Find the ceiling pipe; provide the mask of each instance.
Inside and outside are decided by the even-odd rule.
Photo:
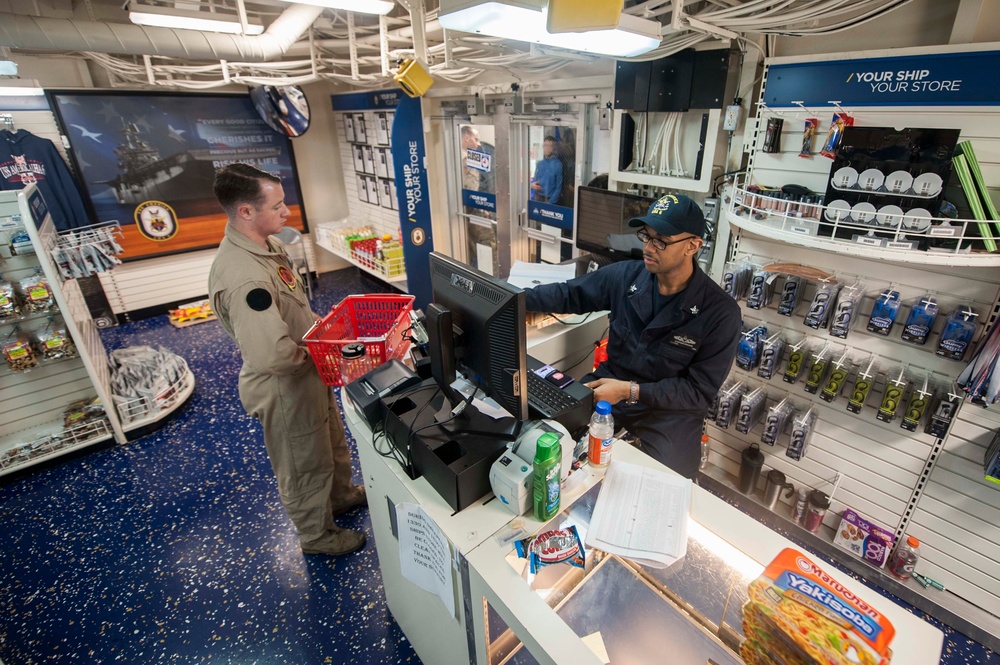
[[[291,5],[274,20],[263,34],[256,36],[234,35],[179,29],[140,26],[131,24],[27,16],[10,13],[0,13],[0,47],[36,50],[75,51],[89,51],[105,53],[160,56],[198,60],[222,60],[248,62],[264,62],[281,58],[323,12],[323,8],[307,5]]]
[[[312,43],[315,47],[333,51],[348,52],[348,39],[317,39]],[[412,26],[406,26],[398,28],[387,30],[386,35],[389,40],[401,40],[410,41],[414,34]],[[366,46],[376,49],[380,49],[381,35],[378,33],[357,38],[355,42],[360,47]],[[443,29],[435,18],[426,23],[425,34],[429,37],[443,37]],[[299,55],[309,53],[308,44],[298,44],[288,51],[289,56],[293,54]]]

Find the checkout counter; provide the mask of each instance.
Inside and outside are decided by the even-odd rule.
[[[747,586],[784,547],[796,547],[789,541],[696,485],[692,491],[687,555],[666,569],[650,569],[616,556],[589,551],[586,571],[563,564],[546,568],[529,584],[522,573],[527,562],[514,554],[513,543],[500,544],[515,516],[490,495],[457,514],[424,479],[411,480],[395,461],[376,452],[367,423],[346,403],[347,423],[357,441],[386,596],[390,610],[425,665],[520,663],[599,665],[604,662],[583,639],[599,633],[612,663],[662,663],[666,652],[672,665],[739,664],[741,607],[747,596]],[[450,614],[438,597],[402,577],[394,507],[402,502],[420,505],[445,536],[451,548],[456,614]],[[938,665],[944,633],[866,585],[834,570],[838,581],[886,615],[896,628],[893,662],[911,665]],[[550,524],[556,527],[567,520],[586,528],[605,470],[584,465],[569,491],[563,494],[563,510]],[[637,450],[620,441],[613,452],[616,460],[667,469]],[[545,526],[524,515],[525,529],[532,534]]]
[[[346,423],[356,439],[388,607],[425,665],[575,664],[580,665],[663,663],[674,665],[740,665],[741,607],[747,598],[747,586],[782,549],[796,545],[695,484],[692,491],[686,555],[665,569],[652,569],[614,555],[588,549],[586,570],[562,564],[544,568],[529,584],[525,571],[528,561],[517,557],[511,537],[513,513],[489,494],[457,514],[424,478],[410,479],[396,461],[384,455],[385,443],[374,442],[371,429],[344,394]],[[403,503],[419,505],[444,536],[450,550],[454,613],[450,612],[440,598],[403,577],[395,507]],[[938,665],[944,633],[877,591],[828,565],[836,580],[884,614],[896,627],[892,662],[909,665]],[[606,471],[585,464],[565,483],[560,514],[546,524],[553,529],[569,520],[585,533]],[[596,338],[601,331],[577,331],[582,340],[563,339],[565,328],[544,343],[557,347],[544,360],[556,364]],[[613,459],[673,472],[626,443],[616,442]],[[547,526],[529,515],[519,517],[528,536]]]

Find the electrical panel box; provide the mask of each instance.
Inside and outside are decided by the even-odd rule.
[[[654,61],[651,64],[646,110],[650,112],[672,112],[687,111],[691,106],[692,79],[696,52],[691,49],[687,49],[672,56]]]
[[[685,111],[689,109],[720,109],[724,107],[725,89],[728,76],[731,50],[727,49],[700,51],[686,49],[668,57],[649,62],[617,61],[616,67],[614,108],[633,111],[666,112]]]
[[[614,108],[630,109],[640,111],[647,110],[651,66],[651,62],[616,61],[615,96]]]

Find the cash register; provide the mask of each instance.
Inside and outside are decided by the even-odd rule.
[[[396,456],[412,479],[422,475],[457,512],[491,492],[489,477],[491,465],[521,434],[527,421],[547,419],[560,423],[573,438],[583,433],[593,409],[593,392],[587,387],[566,378],[555,380],[546,367],[526,354],[525,295],[519,288],[435,252],[430,253],[430,271],[433,302],[426,309],[426,324],[432,377],[407,391],[382,397],[383,430]],[[453,388],[459,371],[475,388],[475,394],[487,399],[482,402]],[[486,403],[492,403],[499,407],[494,414]]]

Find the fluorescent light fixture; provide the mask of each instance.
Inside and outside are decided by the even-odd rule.
[[[389,0],[282,0],[291,4],[302,4],[359,13],[385,15],[393,9],[395,3]]]
[[[8,87],[0,87],[0,96],[42,96],[45,94],[42,88],[15,86],[10,86]]]
[[[244,34],[241,25],[234,15],[217,14],[208,12],[196,11],[187,11],[165,7],[143,5],[133,1],[129,6],[129,18],[132,23],[144,26],[185,29],[232,34]],[[265,28],[258,22],[248,22],[246,35],[261,35]],[[223,18],[229,16],[233,18]]]
[[[658,22],[623,14],[617,29],[552,34],[546,30],[547,16],[539,0],[507,0],[503,2],[486,0],[441,0],[439,22],[446,29],[493,36],[508,39],[535,43],[589,53],[621,57],[637,56],[659,47],[661,26]]]

